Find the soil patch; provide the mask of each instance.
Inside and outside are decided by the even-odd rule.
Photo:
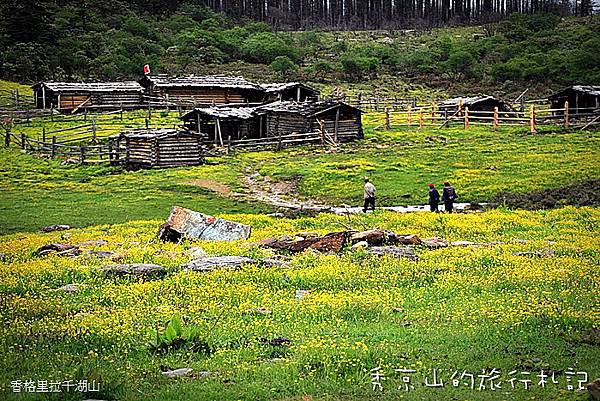
[[[518,193],[504,192],[496,194],[489,203],[494,207],[499,207],[503,206],[511,208],[517,208],[530,210],[558,208],[564,206],[570,205],[575,206],[595,206],[600,205],[600,193],[598,189],[600,186],[600,180],[586,180],[569,185],[557,188],[553,188],[527,193]]]
[[[221,195],[228,196],[232,195],[232,192],[230,188],[224,184],[218,182],[213,180],[205,179],[194,179],[189,182],[189,184],[203,188],[217,193]]]

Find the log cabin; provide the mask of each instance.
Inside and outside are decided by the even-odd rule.
[[[320,132],[322,122],[325,132],[336,142],[346,142],[364,138],[361,115],[361,110],[342,102],[334,101],[308,102],[280,101],[257,107],[254,112],[264,125],[265,136],[277,137],[297,133]]]
[[[181,117],[186,128],[201,134],[210,142],[215,144],[222,145],[227,141],[260,137],[260,119],[254,113],[256,107],[242,106],[215,106],[206,108],[197,108],[185,114]]]
[[[565,109],[565,102],[568,102],[569,114],[587,114],[600,110],[600,86],[586,86],[578,85],[570,87],[564,89],[551,95],[548,99],[551,104],[551,109]],[[562,115],[565,112],[560,110],[554,114]]]
[[[478,113],[476,112],[494,112],[494,109],[497,107],[500,114],[503,112],[510,112],[514,110],[509,104],[500,99],[498,99],[492,96],[482,95],[481,96],[465,97],[459,97],[446,100],[438,104],[438,108],[441,113],[445,113],[450,116],[460,109],[463,112],[467,107],[471,116],[477,117]],[[480,116],[488,116],[488,113],[480,113]]]
[[[109,138],[110,148],[117,150],[119,162],[123,163],[127,169],[133,169],[157,167],[161,168],[200,165],[203,161],[204,152],[203,139],[198,133],[180,129],[136,129],[118,134]]]
[[[110,110],[112,109],[141,107],[143,100],[143,89],[141,85],[134,81],[126,81],[122,82],[41,82],[32,86],[37,109],[55,109],[76,111],[80,109],[86,109],[93,108]]]
[[[219,106],[207,108],[197,108],[182,116],[186,128],[193,131],[200,133],[213,143],[223,145],[231,140],[264,139],[267,143],[273,138],[283,137],[295,134],[314,133],[321,131],[321,124],[328,135],[337,142],[345,142],[364,138],[362,127],[361,110],[341,102],[307,102],[279,101],[259,106],[246,107],[232,106]]]
[[[156,76],[145,76],[137,82],[144,87],[146,94],[150,99],[162,101],[184,106],[189,106],[193,107],[229,104],[257,103],[263,101],[264,91],[260,85],[250,82],[242,77],[233,77],[216,75],[212,76],[169,77],[164,75]]]

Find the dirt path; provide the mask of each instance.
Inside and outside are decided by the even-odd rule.
[[[256,172],[249,172],[249,175],[244,176],[243,180],[250,190],[252,199],[278,207],[299,210],[308,210],[328,212],[332,212],[340,215],[362,213],[362,207],[356,207],[346,206],[338,207],[316,203],[309,200],[301,200],[296,197],[297,192],[298,178],[288,181],[272,182],[269,176],[265,177]],[[388,210],[402,213],[417,212],[430,212],[428,205],[404,205],[402,206],[393,206],[379,207],[378,209]],[[471,203],[454,203],[454,209],[458,211],[473,210]],[[444,210],[443,204],[439,206],[440,211]],[[481,207],[487,204],[480,204]]]
[[[292,209],[302,210],[331,211],[331,206],[324,205],[309,201],[300,200],[294,196],[297,191],[298,179],[287,181],[272,182],[269,176],[265,177],[255,172],[248,175],[244,176],[244,182],[251,191],[251,197],[257,200],[274,206]]]

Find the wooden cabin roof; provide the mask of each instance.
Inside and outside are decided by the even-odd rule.
[[[460,98],[460,97],[450,99],[443,101],[438,105],[441,107],[457,107],[462,100],[462,106],[470,106],[487,101],[491,101],[501,103],[505,103],[501,100],[497,99],[492,96],[482,95],[483,96],[464,97]]]
[[[570,92],[576,92],[593,96],[600,96],[600,86],[592,86],[576,85],[561,90],[551,95],[548,99],[552,99],[564,96]]]
[[[261,86],[251,82],[242,77],[235,77],[220,75],[198,76],[193,75],[182,77],[171,77],[164,75],[158,75],[154,76],[146,76],[140,80],[141,84],[149,83],[149,84],[159,88],[163,87],[192,88],[204,87],[207,88],[232,88],[250,90],[263,90]]]
[[[122,132],[118,134],[111,136],[111,138],[116,138],[143,139],[161,139],[169,137],[182,136],[200,136],[196,133],[188,130],[173,128],[165,128],[161,129],[135,129],[127,131]]]
[[[240,107],[218,106],[212,106],[214,107],[200,108],[196,108],[181,117],[184,120],[194,119],[197,114],[210,117],[224,119],[229,119],[246,120],[251,119],[255,116],[254,112],[257,107]]]
[[[57,92],[127,92],[142,92],[143,90],[142,86],[137,81],[109,82],[57,82],[51,81],[49,82],[40,82],[32,86],[33,89],[40,89],[44,87],[49,90]]]
[[[313,116],[321,114],[330,110],[336,109],[340,107],[352,110],[360,113],[360,109],[354,107],[342,102],[331,101],[309,102],[281,101],[277,101],[261,106],[255,108],[255,113],[262,114],[269,112],[286,112],[298,114],[306,116]]]
[[[275,93],[289,89],[293,89],[299,87],[312,92],[317,93],[319,92],[317,90],[306,85],[298,82],[289,82],[285,83],[279,83],[261,84],[262,88],[268,93]]]

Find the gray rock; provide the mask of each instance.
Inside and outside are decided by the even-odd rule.
[[[119,255],[118,254],[112,251],[89,251],[88,254],[96,257],[102,259],[112,259]]]
[[[187,250],[186,253],[188,255],[194,259],[200,258],[206,256],[207,256],[207,254],[202,248],[198,247],[192,247]]]
[[[544,248],[533,251],[517,252],[513,252],[512,255],[515,256],[523,256],[542,257],[551,257],[555,255],[554,251],[551,249],[547,248]]]
[[[296,290],[295,296],[296,300],[300,300],[310,293],[310,290]]]
[[[42,233],[43,232],[47,232],[60,231],[68,230],[72,229],[72,227],[68,225],[51,225],[41,228]]]
[[[206,378],[208,378],[214,376],[214,373],[209,371],[201,371],[197,373],[197,377],[201,379]]]
[[[472,246],[477,245],[479,244],[474,242],[468,241],[454,241],[450,243],[452,244],[450,245],[455,246]]]
[[[110,276],[128,276],[151,277],[158,277],[166,275],[166,269],[162,266],[154,264],[116,264],[103,267],[101,270],[105,275]]]
[[[289,263],[273,258],[264,258],[260,263],[266,267],[281,268],[288,268],[290,267]]]
[[[86,241],[76,244],[76,246],[81,247],[89,247],[102,246],[108,244],[108,242],[104,240],[89,240],[91,241]]]
[[[434,238],[430,238],[422,239],[422,245],[423,245],[431,249],[435,249],[440,248],[447,247],[451,244],[449,242],[443,239],[436,237],[432,237]]]
[[[82,285],[71,283],[57,289],[57,291],[69,292],[71,293],[75,292],[79,292],[82,288]]]
[[[257,264],[254,260],[250,258],[237,256],[205,256],[191,261],[183,265],[186,270],[204,272],[209,272],[219,268],[223,268],[235,270],[240,269],[242,265],[249,264]]]
[[[407,258],[414,261],[418,260],[418,255],[416,255],[414,251],[409,247],[384,246],[380,247],[373,247],[369,249],[369,253],[380,256],[388,255],[397,258]]]
[[[161,372],[162,375],[168,378],[171,378],[184,377],[190,374],[193,370],[192,368],[181,368],[173,370],[169,370]]]

